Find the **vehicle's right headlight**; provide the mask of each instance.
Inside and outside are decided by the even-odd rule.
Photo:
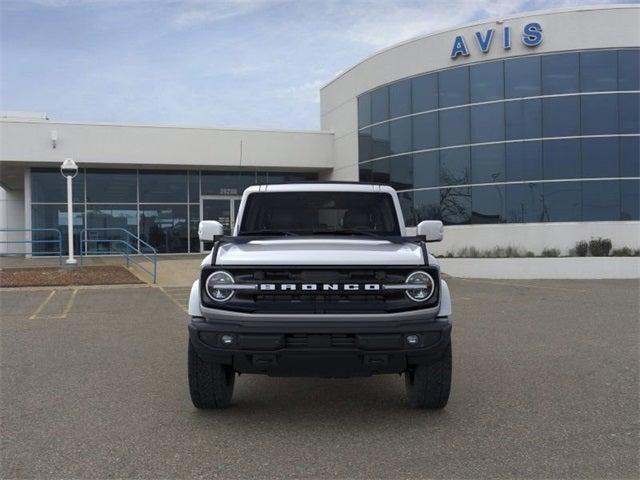
[[[432,296],[435,290],[435,282],[432,276],[423,271],[418,271],[411,273],[406,279],[404,283],[410,285],[415,283],[416,288],[406,288],[406,295],[412,300],[416,302],[423,302],[429,300]]]
[[[213,300],[217,302],[225,302],[231,299],[234,294],[234,290],[230,288],[224,288],[225,285],[234,283],[234,279],[232,275],[224,271],[217,271],[208,276],[206,281],[205,288],[208,296]]]

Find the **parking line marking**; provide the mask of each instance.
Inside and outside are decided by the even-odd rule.
[[[181,304],[161,286],[158,286],[159,289],[176,305],[182,310],[186,313],[188,313],[188,310],[185,305]]]
[[[47,303],[49,302],[56,292],[56,290],[52,290],[51,292],[43,302],[29,318],[31,320],[35,319],[39,313],[43,310]]]
[[[62,313],[58,318],[66,318],[74,302],[76,296],[78,292],[78,289],[74,289]]]

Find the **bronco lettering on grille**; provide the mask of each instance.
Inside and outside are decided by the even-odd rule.
[[[298,284],[284,283],[280,284],[266,283],[258,285],[259,291],[344,291],[377,291],[381,290],[381,285],[376,283],[358,284],[351,283],[347,284],[326,284],[310,283]]]

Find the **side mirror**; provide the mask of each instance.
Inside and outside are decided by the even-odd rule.
[[[205,241],[209,242],[214,240],[214,237],[224,235],[224,227],[219,221],[208,220],[199,222],[198,233],[200,241],[205,242]]]
[[[417,226],[417,235],[421,236],[425,236],[427,242],[440,242],[443,238],[443,225],[441,221],[437,220],[428,220],[420,222]]]

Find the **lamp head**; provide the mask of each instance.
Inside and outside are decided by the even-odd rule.
[[[60,169],[63,176],[72,178],[76,176],[78,172],[78,167],[72,158],[66,158],[62,164]]]

